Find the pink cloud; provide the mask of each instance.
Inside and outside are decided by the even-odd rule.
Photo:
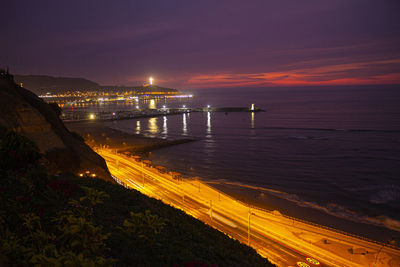
[[[380,60],[365,62],[338,64],[316,67],[292,69],[287,71],[252,73],[217,73],[195,75],[189,78],[187,82],[188,86],[193,88],[214,87],[229,87],[252,86],[293,86],[316,85],[351,85],[374,84],[400,84],[400,59],[391,59],[389,60]]]

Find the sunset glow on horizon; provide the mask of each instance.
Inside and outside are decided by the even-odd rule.
[[[103,0],[97,1],[95,5],[76,1],[41,3],[21,0],[7,3],[6,8],[0,11],[1,18],[5,21],[13,21],[16,16],[23,16],[32,23],[15,22],[12,27],[1,28],[3,40],[0,44],[1,63],[16,74],[37,74],[66,77],[83,77],[103,85],[137,85],[143,83],[143,78],[157,72],[157,85],[183,89],[255,86],[260,87],[283,86],[400,84],[400,23],[398,19],[399,1],[390,0],[383,3],[376,1],[303,1],[299,2],[285,1],[256,1],[252,4],[244,4],[239,1],[226,2],[202,1],[198,3],[169,1],[141,2],[132,2],[115,5]],[[153,19],[148,20],[149,13]]]

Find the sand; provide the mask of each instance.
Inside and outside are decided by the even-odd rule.
[[[111,149],[116,149],[120,153],[128,152],[134,154],[144,154],[156,149],[168,146],[180,144],[195,141],[195,139],[187,139],[169,140],[158,138],[151,138],[136,134],[129,134],[106,126],[104,122],[96,122],[77,122],[65,123],[69,130],[77,133],[84,138],[86,143],[91,146],[105,146]]]

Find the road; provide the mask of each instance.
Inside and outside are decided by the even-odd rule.
[[[400,266],[400,251],[386,246],[327,229],[288,218],[275,211],[273,212],[249,207],[244,203],[238,201],[201,181],[191,180],[176,180],[169,174],[161,173],[157,170],[123,154],[118,154],[113,151],[104,149],[95,150],[105,159],[112,175],[121,181],[126,186],[137,190],[148,196],[158,199],[181,210],[243,243],[250,245],[260,254],[279,266]]]

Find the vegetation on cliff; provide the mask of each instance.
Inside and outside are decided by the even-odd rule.
[[[44,266],[269,266],[268,262],[257,254],[254,250],[205,225],[201,222],[157,200],[149,198],[134,190],[129,190],[123,187],[99,179],[79,178],[73,175],[62,175],[56,176],[47,174],[40,164],[41,155],[35,143],[15,132],[9,131],[0,138],[0,263],[12,266],[29,266],[33,265]]]
[[[59,117],[60,111],[57,106],[48,104],[31,92],[15,84],[13,80],[1,75],[0,78],[0,134],[10,130],[14,130],[26,136],[35,142],[41,153],[43,153],[47,163],[46,169],[53,173],[65,172],[80,173],[87,171],[94,173],[99,177],[111,181],[112,180],[104,160],[87,146],[82,139],[71,133],[65,126]]]

